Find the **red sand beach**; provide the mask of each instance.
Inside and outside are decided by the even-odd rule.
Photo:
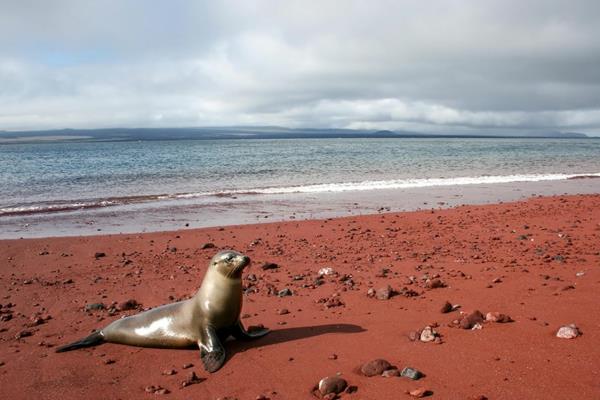
[[[0,241],[0,386],[3,399],[131,399],[135,398],[206,399],[310,399],[312,387],[323,377],[339,374],[358,390],[338,396],[343,399],[373,399],[412,398],[407,392],[421,387],[429,391],[431,399],[600,399],[600,195],[540,197],[514,203],[331,219],[135,234]],[[192,295],[199,286],[209,259],[220,249],[232,248],[251,256],[253,263],[243,276],[248,292],[244,297],[243,320],[245,326],[263,324],[273,331],[255,342],[227,341],[228,361],[215,375],[203,371],[197,350],[148,349],[108,344],[57,355],[53,346],[73,341],[117,318]],[[413,367],[427,375],[416,382],[404,377],[363,376],[358,372],[361,364],[382,357],[398,368]],[[481,329],[465,329],[453,322],[474,311],[504,313],[515,321],[506,323],[480,322]],[[583,335],[571,340],[556,338],[558,328],[574,322]],[[431,325],[440,338],[432,342],[411,341],[416,332]],[[139,309],[121,310],[120,304],[132,299],[140,304]],[[377,299],[387,285],[397,293],[388,299]],[[200,379],[195,384],[181,387],[193,370]],[[440,310],[446,301],[461,308],[444,314]],[[166,388],[169,394],[147,393],[148,386]],[[107,309],[86,311],[86,304],[103,303]],[[331,267],[334,273],[319,279],[319,269]],[[292,296],[277,297],[278,290],[290,288]],[[277,264],[279,268],[264,270],[260,267],[267,262]],[[216,247],[203,249],[205,243],[213,243]],[[367,296],[371,287],[377,296]]]

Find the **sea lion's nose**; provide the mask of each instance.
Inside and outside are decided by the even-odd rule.
[[[242,262],[244,265],[248,265],[250,262],[251,261],[249,257],[245,255],[242,255]]]

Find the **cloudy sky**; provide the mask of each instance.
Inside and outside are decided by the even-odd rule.
[[[600,134],[600,1],[507,1],[374,1],[160,1],[0,0],[0,130],[63,128],[270,125],[293,127],[326,127],[415,130],[433,132],[480,132],[553,130]]]

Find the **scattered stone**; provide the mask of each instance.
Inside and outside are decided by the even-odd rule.
[[[328,395],[332,393],[334,394],[338,394],[342,392],[346,389],[348,385],[346,380],[338,376],[331,377],[326,377],[320,380],[318,384],[318,390],[321,395],[324,396]]]
[[[103,252],[97,252],[94,254],[94,258],[97,259],[101,258],[106,256],[107,255]]]
[[[279,297],[293,296],[293,292],[289,288],[285,288],[281,290],[277,293],[278,298]]]
[[[442,288],[446,286],[444,282],[438,278],[434,278],[436,279],[427,279],[425,285],[427,288],[431,289]]]
[[[381,288],[376,291],[375,297],[379,300],[388,300],[393,294],[393,290],[391,286],[387,285],[386,287]]]
[[[483,329],[483,325],[479,323],[475,323],[472,327],[471,330],[479,330]]]
[[[333,360],[337,360],[338,357],[337,354],[334,353],[330,355],[329,354],[328,359]]]
[[[187,363],[182,365],[182,369],[188,369],[194,367],[194,364],[190,363]]]
[[[135,299],[130,299],[126,301],[119,304],[119,310],[124,311],[137,309],[140,305]]]
[[[358,391],[358,387],[354,385],[350,385],[346,388],[345,393],[346,393],[350,394],[355,393]]]
[[[423,377],[423,373],[418,370],[409,367],[405,367],[400,373],[400,376],[405,377],[406,377],[413,380],[417,380]]]
[[[430,342],[434,341],[437,335],[437,333],[432,327],[428,326],[427,326],[421,331],[420,336],[420,338],[419,338],[421,342]]]
[[[21,331],[15,335],[15,339],[20,339],[25,337],[29,337],[33,335],[32,331],[24,330],[22,331]]]
[[[145,387],[145,391],[148,393],[160,394],[161,395],[170,393],[170,391],[169,390],[158,385],[157,386],[153,385],[152,385]]]
[[[391,369],[390,369],[383,371],[382,376],[385,377],[396,377],[400,376],[400,372],[397,368],[393,368]]]
[[[368,377],[381,375],[385,370],[392,369],[391,364],[387,361],[383,359],[376,359],[366,363],[361,366],[360,370],[362,374]]]
[[[441,307],[440,312],[443,313],[448,313],[452,311],[453,309],[453,308],[452,304],[446,301],[444,305]]]
[[[580,271],[576,273],[577,278],[578,277],[581,277],[585,275],[585,272],[584,271]]]
[[[408,336],[409,340],[414,341],[416,341],[420,339],[421,331],[410,331],[408,334]]]
[[[470,314],[464,316],[459,322],[460,327],[464,329],[470,329],[477,323],[483,323],[484,319],[483,315],[480,311],[476,310]]]
[[[581,335],[581,332],[575,324],[571,324],[560,327],[556,334],[556,337],[564,339],[572,339],[577,337]]]
[[[512,318],[508,315],[497,312],[488,312],[486,315],[485,320],[488,322],[504,323],[513,322]]]
[[[266,262],[261,266],[262,270],[272,270],[277,269],[279,268],[278,264],[274,263]]]
[[[429,396],[433,394],[433,392],[427,389],[423,388],[417,388],[419,389],[415,389],[409,392],[410,395],[416,398],[421,398]]]
[[[85,311],[87,312],[94,311],[103,310],[107,307],[102,303],[91,303],[85,305]]]
[[[113,364],[116,363],[116,360],[112,359],[109,358],[109,359],[104,360],[104,364],[107,365]]]
[[[177,374],[177,371],[174,369],[167,369],[169,370],[164,370],[162,373],[162,375],[166,375],[169,376]]]
[[[376,292],[374,288],[369,288],[367,292],[367,297],[372,298],[374,298],[376,294]]]
[[[334,272],[333,268],[329,267],[326,267],[319,269],[318,273],[320,276],[324,276],[333,275],[334,273]]]
[[[285,315],[290,313],[288,309],[284,308],[278,311],[278,315]]]
[[[181,386],[182,388],[195,384],[202,382],[205,379],[200,378],[196,375],[194,371],[191,371],[188,376],[186,380],[182,381]]]

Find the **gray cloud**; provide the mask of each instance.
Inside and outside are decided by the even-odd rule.
[[[433,1],[331,1],[327,2],[285,1],[144,2],[134,1],[81,2],[77,1],[30,2],[22,1],[4,2],[0,15],[0,129],[37,129],[71,127],[229,125],[243,124],[386,129],[411,129],[446,132],[494,130],[563,130],[600,134],[600,29],[598,23],[599,1]]]

